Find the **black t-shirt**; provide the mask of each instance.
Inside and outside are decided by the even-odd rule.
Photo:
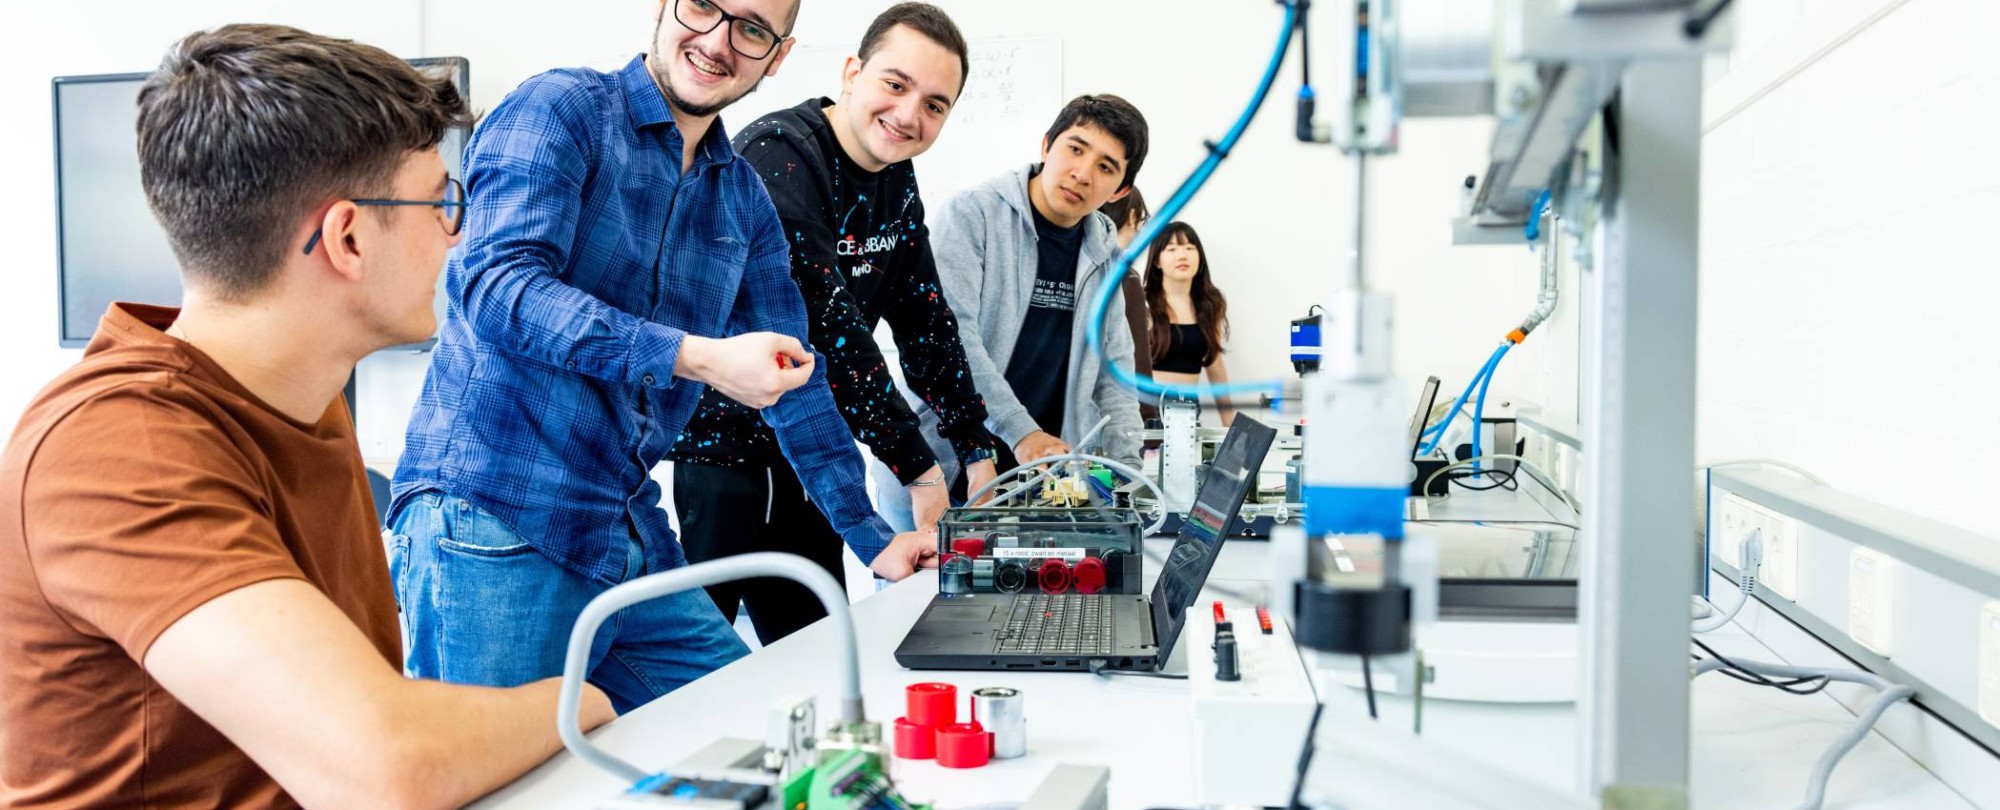
[[[1031,208],[1038,239],[1037,273],[1028,311],[1004,376],[1016,396],[1043,431],[1059,436],[1063,428],[1070,354],[1076,305],[1075,281],[1082,237],[1081,223],[1065,229],[1045,219]]]
[[[869,173],[847,159],[823,111],[832,101],[820,97],[757,119],[735,137],[733,146],[759,171],[791,243],[792,274],[805,306],[811,344],[827,361],[826,379],[836,403],[854,435],[908,484],[936,463],[915,416],[894,384],[873,332],[879,320],[887,320],[898,346],[907,384],[940,416],[939,432],[960,456],[1000,445],[984,428],[985,404],[972,383],[957,326],[939,283],[913,166],[906,160]],[[733,466],[774,466],[786,463],[777,439],[758,412],[709,389],[670,455],[677,461]]]

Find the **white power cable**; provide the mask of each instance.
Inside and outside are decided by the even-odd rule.
[[[1725,612],[1714,610],[1695,621],[1691,629],[1694,633],[1708,633],[1727,625],[1753,597],[1757,576],[1763,557],[1763,543],[1760,528],[1753,528],[1742,542],[1739,554],[1739,598],[1734,605]],[[1713,608],[1713,604],[1696,597],[1703,606]]]
[[[1769,678],[1811,679],[1818,678],[1864,685],[1878,690],[1878,694],[1858,715],[1856,722],[1819,759],[1809,777],[1805,800],[1798,806],[1798,810],[1819,810],[1823,805],[1828,779],[1838,762],[1864,739],[1877,721],[1893,704],[1913,698],[1916,691],[1911,687],[1894,683],[1872,673],[1860,670],[1842,670],[1792,666],[1732,658],[1729,662],[1739,669]],[[1708,658],[1696,663],[1694,675],[1724,669],[1728,664],[1714,658]]]

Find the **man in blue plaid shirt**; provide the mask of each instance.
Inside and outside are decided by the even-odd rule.
[[[866,499],[864,466],[810,348],[802,298],[790,275],[788,242],[761,179],[732,148],[716,115],[776,70],[791,47],[798,0],[663,0],[651,51],[615,73],[566,68],[529,79],[492,111],[467,145],[467,236],[446,267],[449,308],[397,470],[390,517],[390,566],[407,627],[406,664],[412,675],[504,687],[559,674],[571,624],[591,597],[634,577],[685,564],[649,470],[665,456],[707,387],[760,410],[819,507],[857,555],[880,575],[896,580],[932,560],[936,541],[918,532],[893,537]],[[606,624],[591,650],[590,677],[623,713],[742,656],[746,648],[704,592],[696,589],[625,609]]]

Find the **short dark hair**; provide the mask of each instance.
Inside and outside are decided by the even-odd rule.
[[[890,30],[899,25],[907,27],[956,55],[961,63],[961,83],[958,90],[962,91],[969,78],[969,53],[967,43],[957,26],[943,10],[931,4],[919,2],[903,2],[892,6],[874,19],[865,32],[857,55],[864,64],[881,47],[883,39]]]
[[[1065,131],[1077,126],[1092,125],[1104,130],[1122,144],[1126,152],[1125,173],[1120,188],[1130,187],[1134,183],[1148,151],[1148,126],[1142,114],[1132,104],[1118,96],[1109,94],[1081,95],[1065,105],[1045,135],[1046,144],[1054,145]]]
[[[1111,219],[1114,228],[1122,228],[1136,216],[1137,220],[1142,223],[1151,217],[1151,212],[1144,198],[1137,186],[1131,186],[1127,195],[1103,204],[1099,210]]]
[[[140,90],[137,130],[142,185],[189,282],[224,300],[240,300],[265,288],[292,247],[294,224],[326,199],[345,195],[380,196],[409,152],[437,147],[448,128],[470,124],[467,104],[447,77],[429,77],[381,49],[283,26],[238,24],[191,34],[171,48]]]

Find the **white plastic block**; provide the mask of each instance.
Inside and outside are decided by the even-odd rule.
[[[1856,548],[1851,552],[1848,582],[1849,609],[1848,614],[1848,632],[1853,639],[1867,649],[1885,657],[1893,654],[1893,614],[1894,596],[1893,587],[1895,560],[1881,553],[1868,548]]]
[[[1189,687],[1192,697],[1196,803],[1203,805],[1284,807],[1289,801],[1297,757],[1318,699],[1284,617],[1273,614],[1273,633],[1262,634],[1253,608],[1227,607],[1226,613],[1239,643],[1240,681],[1218,681],[1212,645],[1216,634],[1211,604],[1203,600],[1190,609],[1186,635]]]
[[[1978,620],[1979,655],[1978,688],[1978,710],[1984,721],[2000,727],[2000,600],[1985,603]]]

